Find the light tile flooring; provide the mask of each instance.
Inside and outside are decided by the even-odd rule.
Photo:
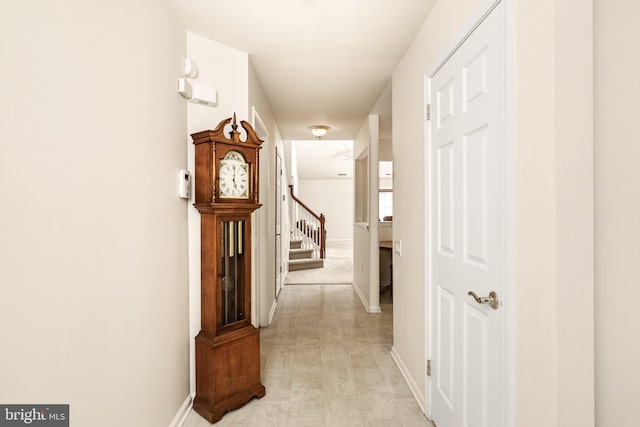
[[[381,299],[383,314],[367,314],[351,285],[287,285],[281,292],[273,323],[270,327],[261,330],[261,350],[262,382],[266,389],[266,396],[261,399],[254,399],[244,407],[226,414],[215,426],[254,426],[258,427],[311,426],[349,427],[364,426],[432,426],[423,415],[390,355],[392,340],[392,305],[388,295]],[[206,427],[211,424],[192,411],[184,427]]]

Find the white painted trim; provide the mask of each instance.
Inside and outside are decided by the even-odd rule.
[[[427,366],[428,360],[432,359],[432,355],[431,350],[434,346],[434,339],[430,326],[434,319],[433,303],[431,298],[432,286],[432,255],[433,245],[430,236],[433,224],[432,205],[432,200],[431,153],[432,138],[431,137],[431,126],[432,120],[427,120],[424,126],[424,135],[427,147],[424,154],[425,170],[428,171],[425,175],[425,183],[426,193],[425,206],[426,220],[427,224],[424,230],[423,240],[426,246],[424,253],[426,258],[423,262],[427,269],[425,276],[425,307],[428,314],[424,316],[425,346],[425,360],[423,366]],[[422,404],[424,408],[424,413],[431,420],[431,398],[429,377],[425,375],[424,382],[425,398]],[[425,96],[426,104],[431,104],[431,78],[425,75]]]
[[[516,306],[517,296],[516,275],[517,257],[516,184],[517,153],[516,148],[516,118],[515,107],[516,103],[515,80],[515,0],[504,0],[505,78],[505,118],[505,148],[506,176],[505,199],[506,206],[505,249],[506,253],[505,290],[505,301],[510,302],[502,306],[505,311],[505,406],[505,427],[516,426],[516,397],[517,393],[516,378],[516,335],[517,314]]]
[[[516,188],[515,99],[515,0],[486,0],[484,4],[460,30],[457,36],[430,65],[425,73],[425,104],[431,104],[430,87],[431,79],[435,74],[495,8],[502,2],[504,6],[505,76],[505,152],[503,153],[506,164],[505,178],[506,182],[505,195],[505,255],[505,299],[508,303],[503,306],[505,313],[505,384],[505,426],[515,426],[516,418],[516,303],[516,253],[517,243],[516,204]],[[431,178],[428,172],[425,177],[426,193],[425,205],[427,220],[427,226],[425,232],[425,264],[428,269],[426,280],[425,305],[430,313],[425,318],[425,365],[432,355],[433,339],[430,329],[430,320],[433,320],[433,308],[431,298],[431,248],[429,233],[432,224],[431,205]],[[425,390],[427,391],[424,403],[426,409],[425,414],[430,418],[431,403],[429,389],[429,377],[425,377]],[[426,144],[430,148],[431,140],[430,121],[425,121],[424,135]],[[425,165],[431,165],[430,151],[427,147],[425,157]]]
[[[401,357],[397,351],[395,347],[392,347],[390,354],[399,369],[409,388],[419,406],[419,407],[423,414],[427,415],[426,414],[424,403],[425,401],[425,396],[421,393],[416,381],[414,379],[410,374],[408,369],[406,365]]]
[[[274,300],[274,301],[270,310],[269,317],[269,325],[272,323],[273,319],[277,306],[277,300]]]
[[[177,412],[170,424],[169,427],[183,427],[186,420],[192,408],[193,400],[193,395],[189,394]]]
[[[359,297],[363,305],[363,306],[368,313],[382,313],[381,307],[380,306],[374,307],[368,305],[368,303],[362,294],[360,290],[354,280],[351,284],[354,289]]]
[[[251,279],[252,293],[252,305],[251,322],[256,328],[260,327],[261,299],[262,286],[265,286],[263,280],[261,280],[261,262],[260,249],[262,240],[261,222],[262,216],[261,210],[257,210],[251,214],[252,222],[251,221],[253,243],[252,248],[252,275]],[[251,125],[259,138],[266,142],[270,136],[267,128],[261,118],[255,106],[251,106]]]
[[[369,223],[367,222],[355,222],[355,227],[363,229],[367,231],[368,231],[369,227]]]

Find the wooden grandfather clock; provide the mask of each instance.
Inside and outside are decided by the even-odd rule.
[[[196,355],[196,394],[192,408],[213,424],[226,412],[243,406],[254,397],[262,398],[266,391],[260,380],[260,351],[259,330],[251,324],[251,213],[260,207],[258,196],[258,176],[259,150],[263,141],[258,138],[249,123],[240,121],[247,137],[243,139],[234,118],[223,119],[215,130],[208,130],[192,134],[195,151],[195,206],[201,215],[201,330],[195,339]],[[231,129],[228,138],[224,132],[228,124]]]

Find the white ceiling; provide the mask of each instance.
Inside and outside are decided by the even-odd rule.
[[[354,166],[353,157],[353,142],[349,140],[334,140],[317,140],[293,141],[298,167],[298,179],[352,179]]]
[[[248,52],[259,80],[269,101],[283,140],[302,140],[310,138],[309,126],[317,124],[325,124],[331,127],[327,139],[353,139],[388,83],[392,74],[436,0],[171,0],[167,0],[183,20],[187,29],[232,47]]]

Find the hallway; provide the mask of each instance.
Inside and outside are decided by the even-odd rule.
[[[261,351],[262,381],[268,393],[260,400],[255,399],[243,408],[227,414],[215,425],[226,426],[326,426],[330,427],[339,426],[432,426],[424,417],[390,355],[392,340],[392,317],[391,300],[388,295],[381,297],[382,314],[367,314],[351,285],[288,285],[282,290],[273,323],[270,327],[261,329]],[[192,411],[184,427],[209,427],[208,422]]]

